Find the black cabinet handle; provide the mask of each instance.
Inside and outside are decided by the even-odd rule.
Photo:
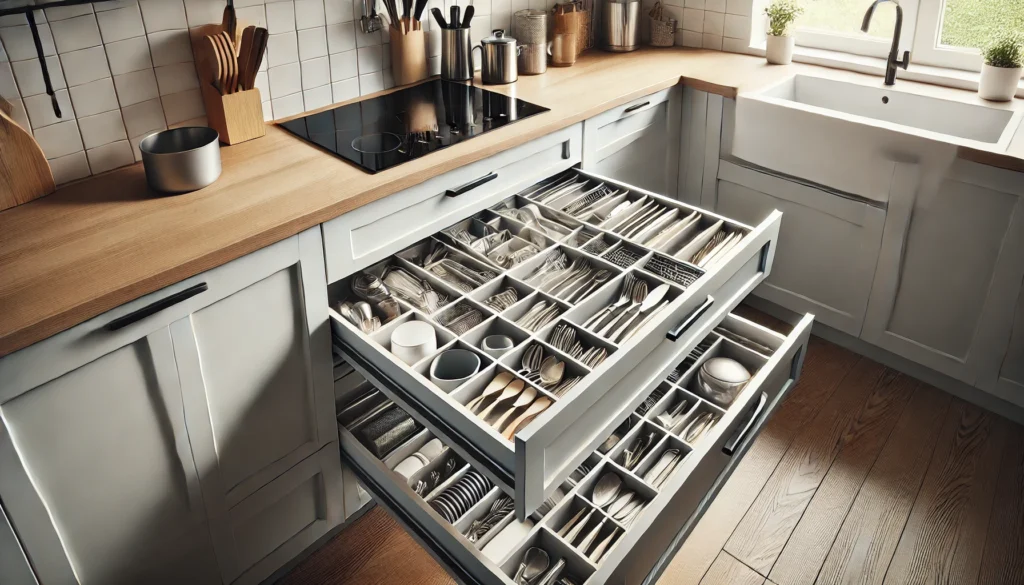
[[[756,424],[768,403],[768,394],[762,391],[757,404],[751,412],[749,418],[743,428],[732,437],[723,447],[723,451],[726,455],[730,456],[734,455],[738,448]]]
[[[446,190],[445,195],[447,197],[455,197],[463,194],[497,178],[497,173],[492,172],[486,175],[453,189]]]
[[[668,340],[675,342],[714,304],[714,298],[709,295],[704,303],[693,310],[676,328],[669,331],[666,336]]]
[[[107,331],[116,331],[141,320],[162,310],[184,301],[201,293],[208,290],[208,286],[204,281],[167,297],[154,302],[146,306],[114,320],[108,323],[105,327]]]
[[[623,115],[629,114],[642,108],[646,106],[650,105],[650,101],[646,101],[639,104],[636,104],[627,108],[623,111]]]

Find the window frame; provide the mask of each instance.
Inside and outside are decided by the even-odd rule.
[[[922,0],[918,11],[919,34],[915,34],[912,61],[926,65],[964,70],[977,72],[981,70],[982,58],[980,49],[946,46],[940,44],[942,28],[942,23],[946,0]]]

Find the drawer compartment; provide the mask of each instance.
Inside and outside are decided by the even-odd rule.
[[[489,486],[483,498],[470,498],[459,510],[468,510],[453,520],[438,499],[475,468],[446,445],[432,451],[424,447],[436,437],[427,429],[420,430],[379,459],[366,448],[361,430],[374,422],[374,415],[361,416],[358,408],[339,416],[342,458],[382,506],[395,516],[426,549],[462,583],[510,585],[528,549],[535,547],[546,551],[552,566],[564,559],[564,572],[580,583],[638,584],[668,561],[799,375],[813,318],[807,315],[787,337],[730,314],[701,343],[648,393],[621,407],[623,419],[557,488],[553,496],[521,523],[509,507],[495,514],[490,529],[471,541],[473,523],[498,508],[496,500],[516,496],[496,486]],[[737,360],[753,374],[731,404],[719,405],[707,400],[697,383],[697,372],[707,360],[723,355]],[[399,473],[416,452],[437,453],[425,466]],[[438,469],[448,469],[426,488],[419,483]],[[399,408],[380,394],[378,412]],[[605,494],[608,481],[621,484],[616,493]],[[637,439],[649,438],[644,447],[637,448]],[[696,431],[703,419],[715,421]],[[448,466],[446,458],[455,458],[456,463]]]
[[[323,231],[328,282],[332,282],[382,259],[400,249],[473,214],[500,199],[552,174],[558,173],[580,162],[582,146],[582,124],[577,124],[488,158],[459,168],[349,212],[323,224]]]
[[[434,290],[435,299],[399,297],[399,316],[366,334],[342,313],[338,300],[358,300],[353,283],[367,278],[359,273],[331,284],[333,334],[340,353],[356,370],[499,486],[516,495],[517,516],[524,520],[547,499],[582,460],[626,416],[618,407],[643,396],[765,277],[770,267],[781,214],[773,214],[755,228],[575,169],[530,188],[364,269],[364,273],[380,278],[400,274]],[[438,348],[409,365],[390,351],[391,332],[409,321],[423,321],[434,330]],[[434,358],[452,349],[468,350],[481,364],[475,376],[453,389],[443,390],[429,378]],[[562,374],[553,385],[525,371],[523,360],[531,351],[562,365]],[[483,351],[482,339],[492,334],[508,335],[515,347],[495,358]],[[506,412],[520,394],[505,394],[504,386],[520,390],[525,401],[512,416],[503,418],[488,407],[507,395]],[[650,374],[641,385],[616,385],[643,360]],[[699,254],[716,230],[724,234],[714,241],[735,244],[717,255]],[[490,249],[476,244],[488,231],[507,234]],[[533,244],[535,253],[514,264],[513,252]],[[655,300],[643,308],[635,288],[644,286]],[[662,214],[647,227],[630,218],[634,211],[647,217]],[[585,269],[603,276],[591,285],[579,278]],[[675,218],[688,218],[683,230],[669,230]],[[557,258],[564,271],[543,272]],[[504,291],[515,298],[502,303],[494,299]],[[606,200],[585,193],[605,188]],[[585,210],[592,199],[596,215]],[[528,405],[539,408],[531,419]],[[565,342],[571,335],[581,346]]]

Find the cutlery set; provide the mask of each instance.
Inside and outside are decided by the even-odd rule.
[[[547,241],[542,235],[525,228],[521,230],[519,236],[515,236],[507,229],[495,230],[488,224],[481,222],[482,227],[490,233],[480,237],[475,237],[467,230],[460,226],[454,226],[442,232],[454,241],[456,245],[471,253],[483,258],[497,266],[506,269],[511,268],[540,253],[541,249],[547,247]]]
[[[490,296],[484,301],[484,304],[498,312],[502,312],[518,302],[519,298],[517,290],[511,287],[507,287],[500,292]]]
[[[449,302],[447,296],[441,293],[436,292],[428,281],[418,277],[405,268],[393,265],[388,267],[384,270],[382,281],[395,296],[424,312],[433,313]]]
[[[500,495],[492,504],[485,515],[478,519],[473,521],[463,534],[470,542],[476,543],[510,514],[513,513],[515,505],[513,499],[506,495]]]
[[[587,367],[593,369],[600,365],[606,358],[608,354],[607,349],[600,347],[588,347],[576,338],[576,330],[565,322],[555,326],[548,341],[553,347],[575,359]]]
[[[627,340],[637,331],[643,328],[668,302],[663,300],[669,291],[668,284],[661,284],[648,292],[648,282],[637,278],[631,273],[627,273],[618,300],[606,306],[585,322],[583,326],[601,337],[620,344]]]
[[[484,320],[484,315],[480,310],[475,308],[464,302],[461,302],[448,309],[446,309],[436,316],[437,322],[452,331],[457,335],[462,335],[478,325]]]
[[[402,0],[402,10],[400,16],[396,0],[383,0],[390,26],[402,35],[406,35],[411,32],[422,30],[422,16],[427,3],[426,0],[416,0],[415,6],[411,0]]]
[[[507,372],[500,372],[494,377],[481,394],[466,404],[466,408],[497,431],[507,440],[511,441],[518,430],[526,425],[553,403],[549,396],[539,395],[533,386]]]
[[[535,332],[549,323],[562,314],[564,308],[553,302],[543,300],[537,302],[525,313],[515,321],[515,324],[523,329],[531,332]]]
[[[623,482],[621,477],[613,472],[607,472],[595,482],[592,494],[591,501],[598,509],[606,512],[609,517],[627,529],[647,504],[633,490],[623,490]]]
[[[656,445],[659,438],[657,434],[652,431],[639,433],[631,444],[624,449],[620,457],[619,461],[624,468],[631,471],[635,468],[649,451]]]
[[[561,397],[579,383],[582,378],[578,376],[564,379],[566,364],[553,356],[545,356],[543,347],[534,342],[524,353],[521,361],[522,367],[517,373],[526,380],[552,393],[557,397]]]
[[[644,481],[656,489],[660,489],[663,484],[671,475],[679,464],[686,456],[677,449],[666,449],[662,454],[656,463],[651,466],[643,476]]]

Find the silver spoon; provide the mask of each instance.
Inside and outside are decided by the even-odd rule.
[[[550,564],[550,559],[546,551],[536,547],[532,547],[527,550],[516,574],[514,578],[515,583],[522,585],[527,585],[547,570]]]
[[[622,482],[621,478],[616,474],[612,472],[606,472],[598,481],[593,490],[592,502],[601,509],[610,504],[618,494],[621,488]]]
[[[554,386],[561,382],[564,375],[565,363],[552,356],[548,356],[542,363],[540,367],[540,382],[546,388]]]

